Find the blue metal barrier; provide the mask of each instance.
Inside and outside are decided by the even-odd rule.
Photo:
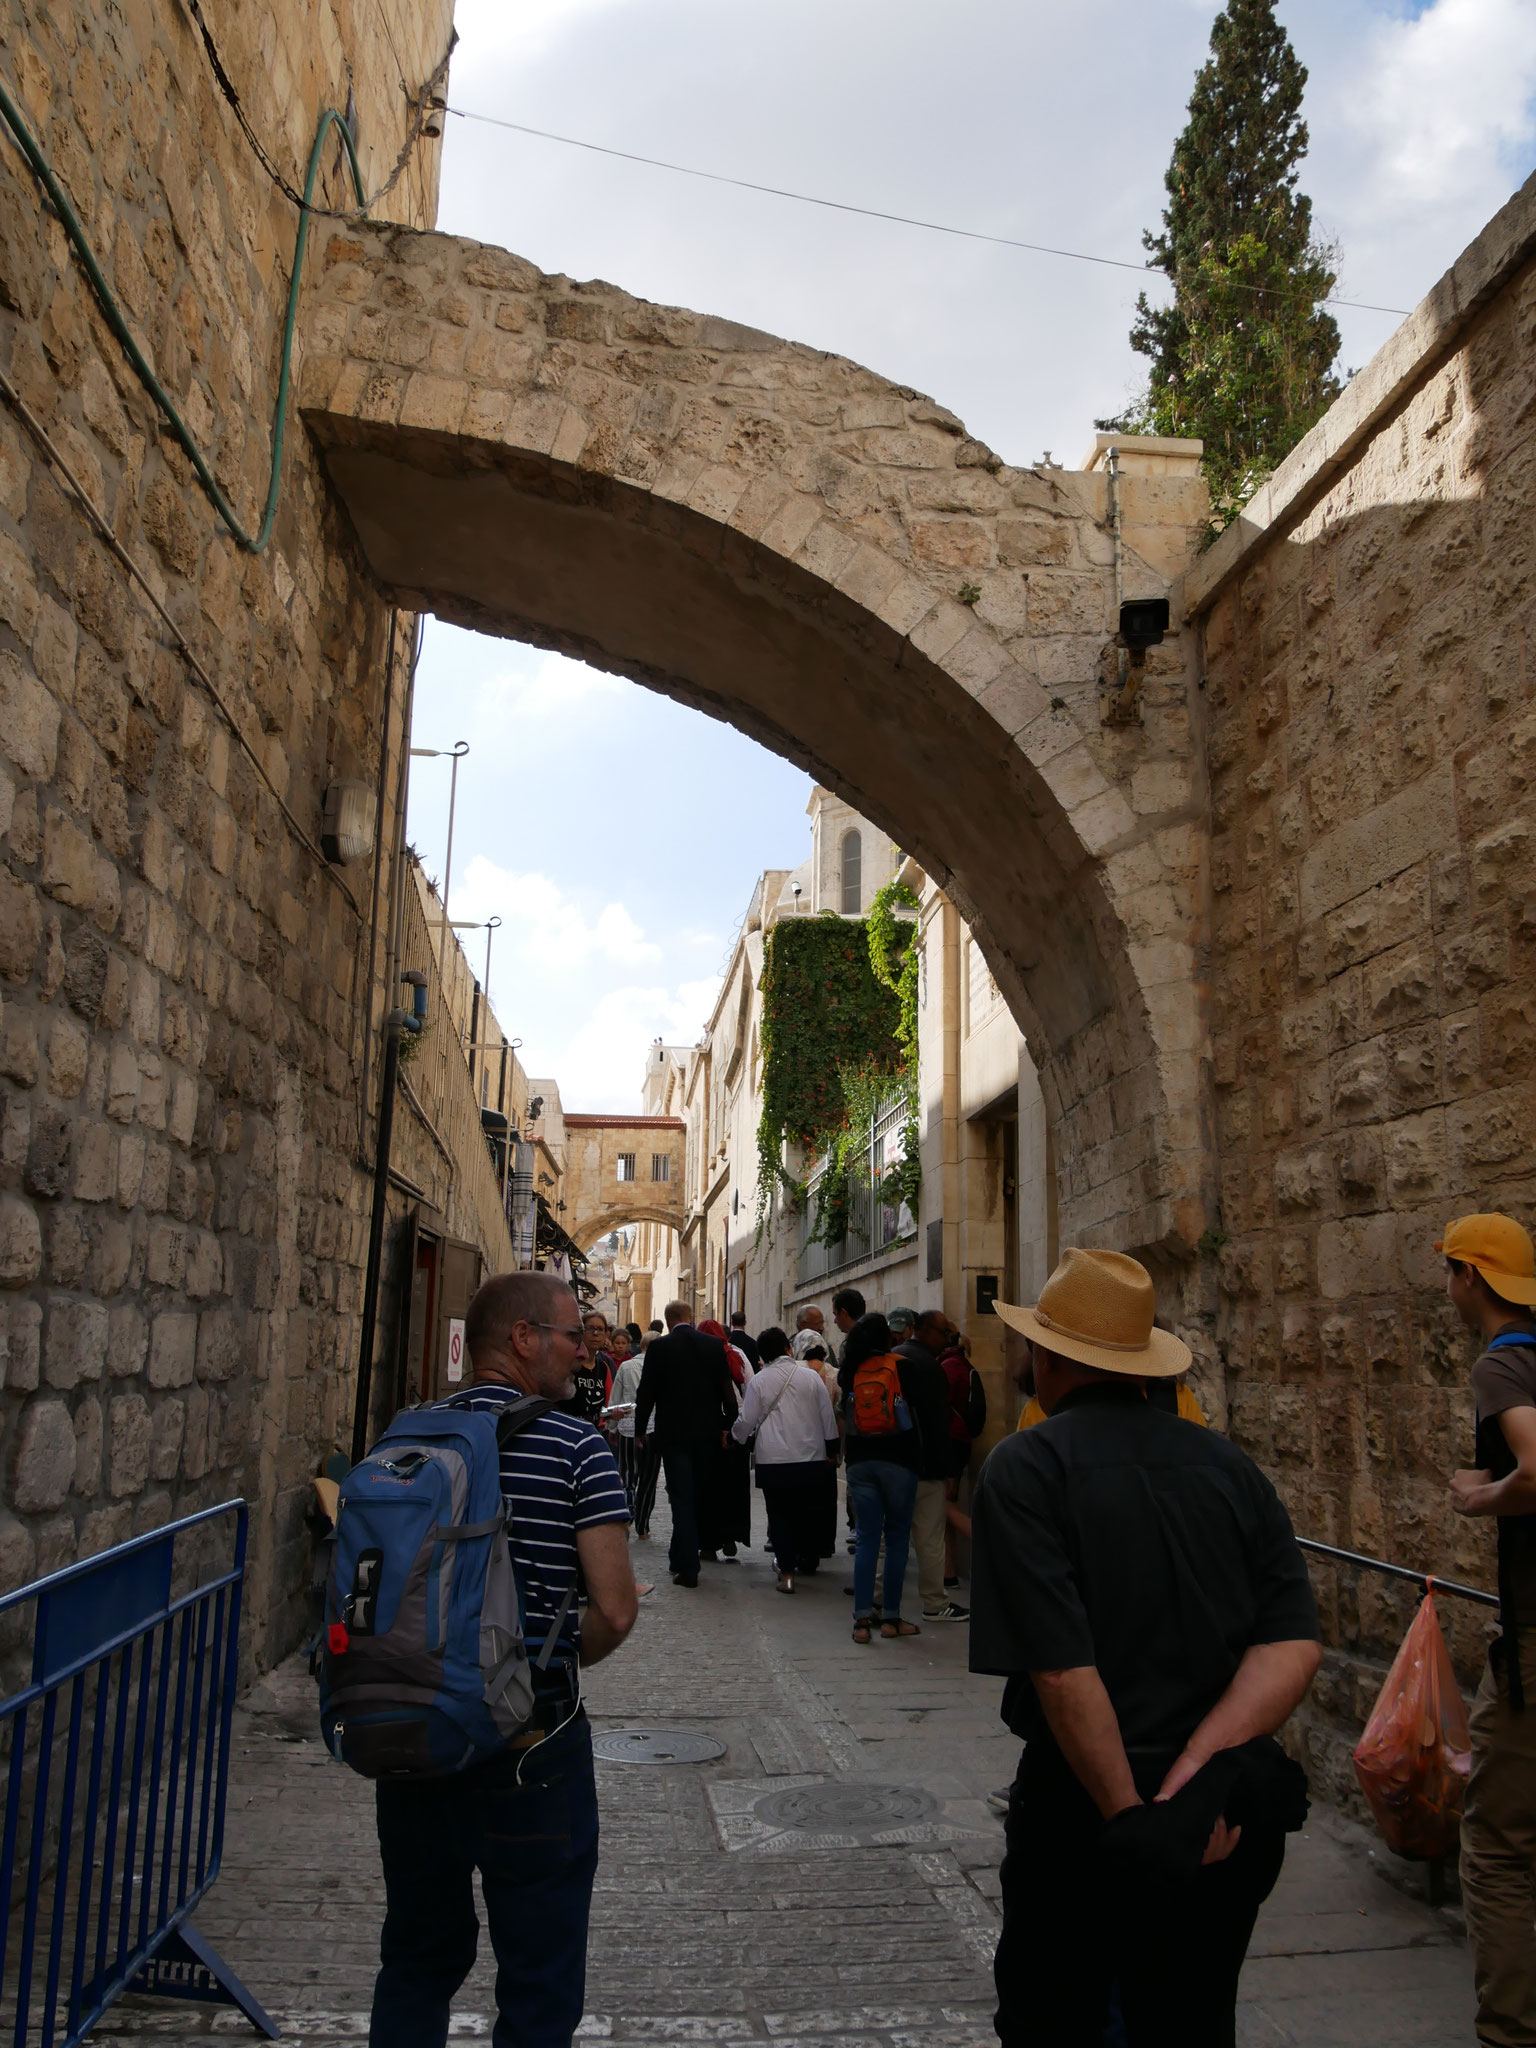
[[[247,1506],[238,1500],[187,1518],[0,1598],[0,1671],[25,1658],[28,1620],[31,1625],[31,1677],[0,1702],[0,1757],[8,1752],[0,1842],[0,2028],[11,2026],[14,2048],[73,2048],[125,1989],[237,2004],[269,2036],[277,2031],[188,1922],[218,1872],[221,1862],[247,1531]]]

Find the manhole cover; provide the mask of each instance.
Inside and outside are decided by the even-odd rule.
[[[921,1788],[863,1783],[826,1783],[781,1790],[755,1802],[754,1818],[771,1827],[809,1833],[860,1834],[910,1826],[927,1820],[937,1812],[940,1802]]]
[[[701,1763],[726,1755],[726,1745],[712,1737],[687,1731],[660,1729],[626,1729],[602,1732],[593,1738],[593,1753],[597,1760],[614,1763],[675,1765]]]

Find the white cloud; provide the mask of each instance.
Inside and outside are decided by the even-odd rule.
[[[672,991],[660,986],[628,985],[604,990],[563,1050],[558,1068],[562,1099],[569,1110],[634,1110],[639,1099],[647,1048],[658,1035],[669,1043],[692,1043],[700,1034],[719,995],[720,977],[685,982]]]
[[[478,61],[487,54],[530,57],[541,53],[556,39],[574,29],[587,30],[587,17],[613,11],[620,5],[633,4],[633,0],[459,0],[455,10],[455,21],[462,43],[468,43]],[[473,77],[454,80],[462,86],[473,83]]]
[[[539,719],[567,715],[577,706],[604,699],[617,699],[632,687],[624,679],[555,653],[536,654],[533,650],[520,650],[535,663],[531,671],[511,666],[488,678],[482,688],[481,710],[488,719]]]
[[[592,916],[580,901],[540,871],[509,871],[480,853],[470,859],[461,881],[453,885],[452,906],[456,919],[485,919],[498,914],[504,922],[496,935],[502,959],[510,953],[516,963],[547,968],[568,968],[596,960],[629,967],[660,960],[661,949],[645,937],[644,931],[621,902],[609,901]],[[495,971],[497,953],[493,951],[493,974],[498,984],[504,977]]]
[[[1436,211],[1474,201],[1489,204],[1512,189],[1517,156],[1528,154],[1533,132],[1532,96],[1536,91],[1536,9],[1529,0],[1437,0],[1415,18],[1381,23],[1367,48],[1366,75],[1352,80],[1347,112],[1369,145],[1371,157],[1363,189],[1352,196],[1351,211],[1372,216],[1376,226],[1428,206]]]

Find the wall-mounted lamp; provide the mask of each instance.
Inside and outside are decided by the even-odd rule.
[[[332,864],[345,864],[365,858],[373,849],[377,819],[377,798],[374,790],[362,781],[346,779],[331,784],[324,793],[321,844],[325,859]]]
[[[1142,666],[1148,648],[1161,644],[1170,625],[1170,604],[1167,598],[1127,601],[1120,606],[1119,623],[1119,641],[1128,651],[1132,666]]]

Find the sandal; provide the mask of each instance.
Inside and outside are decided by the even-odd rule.
[[[883,1638],[892,1639],[914,1636],[922,1632],[917,1625],[897,1617],[882,1622],[880,1631]]]
[[[852,1637],[855,1643],[868,1645],[871,1641],[871,1626],[867,1620],[859,1620],[854,1623],[852,1631]]]

